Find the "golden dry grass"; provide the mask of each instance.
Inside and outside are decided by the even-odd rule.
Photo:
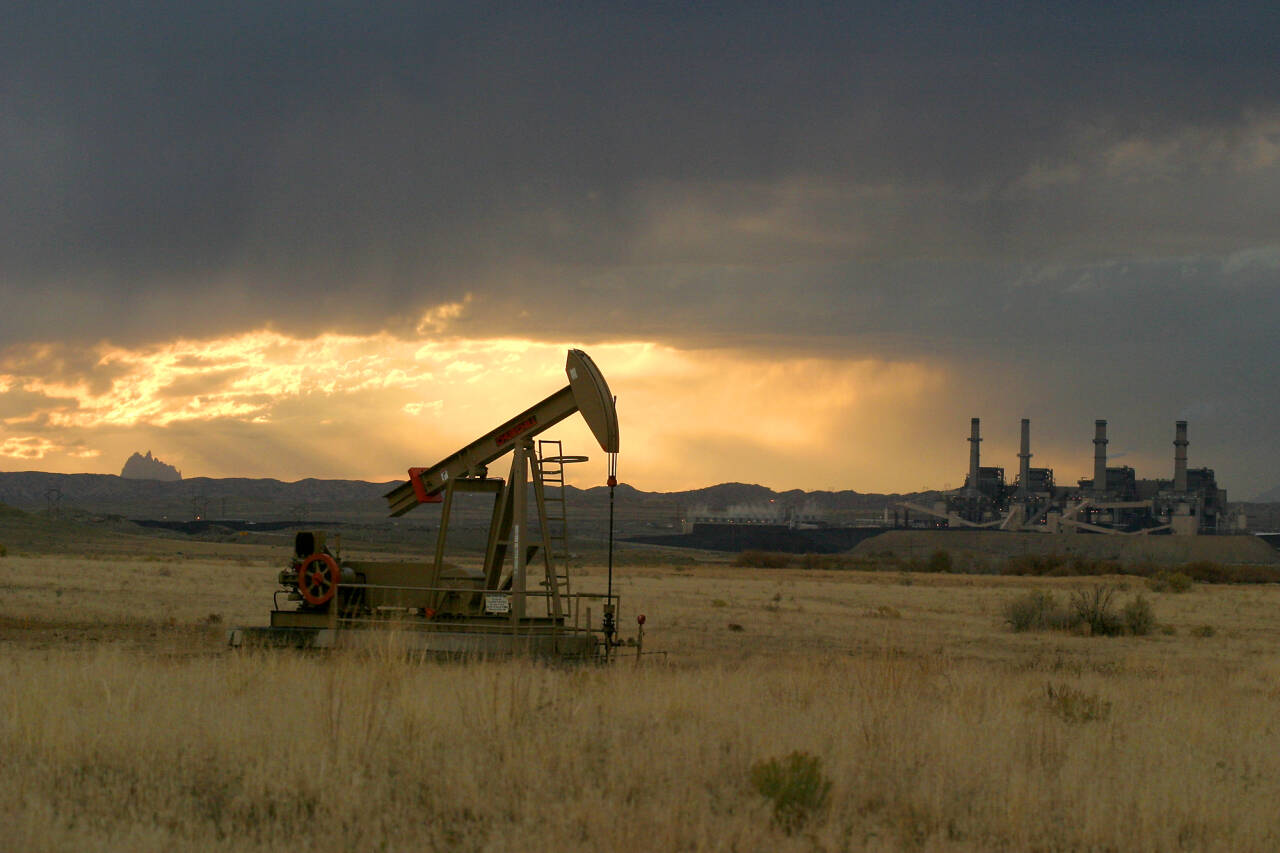
[[[1002,603],[1028,589],[1070,590],[1082,580],[747,570],[721,566],[630,568],[618,577],[628,627],[637,611],[648,615],[646,646],[670,654],[606,667],[561,668],[526,662],[414,663],[388,641],[373,654],[229,653],[219,646],[223,627],[264,623],[275,565],[233,558],[94,560],[10,556],[0,561],[0,826],[8,849],[447,850],[1274,849],[1280,842],[1280,755],[1274,747],[1280,726],[1279,588],[1199,586],[1183,595],[1145,593],[1172,634],[1117,638],[1012,633],[999,623]],[[832,786],[828,805],[791,836],[773,822],[770,804],[750,785],[753,764],[799,750],[819,757]],[[580,588],[602,580],[594,568]]]

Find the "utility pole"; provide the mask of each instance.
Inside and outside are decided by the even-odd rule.
[[[60,515],[60,506],[62,498],[61,486],[56,485],[47,489],[45,494],[47,503],[47,509],[48,513],[51,518],[58,518]]]

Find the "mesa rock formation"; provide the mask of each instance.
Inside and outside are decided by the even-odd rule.
[[[173,466],[167,464],[151,454],[149,449],[145,455],[135,452],[126,462],[121,473],[121,477],[127,479],[142,479],[166,481],[177,481],[182,479],[181,472]]]

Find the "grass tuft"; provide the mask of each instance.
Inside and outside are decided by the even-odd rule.
[[[773,819],[788,835],[801,829],[814,817],[825,811],[832,783],[822,772],[820,758],[805,752],[795,751],[781,759],[774,758],[757,762],[750,768],[750,780],[756,791],[773,803]]]
[[[1083,723],[1107,720],[1110,714],[1111,703],[1095,693],[1089,693],[1066,684],[1054,685],[1050,683],[1045,685],[1042,701],[1046,710],[1068,723]]]

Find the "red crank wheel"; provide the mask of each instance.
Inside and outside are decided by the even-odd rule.
[[[299,592],[307,603],[314,606],[325,605],[335,594],[340,580],[340,569],[338,563],[329,555],[322,553],[316,553],[305,559],[299,568],[297,582]]]

